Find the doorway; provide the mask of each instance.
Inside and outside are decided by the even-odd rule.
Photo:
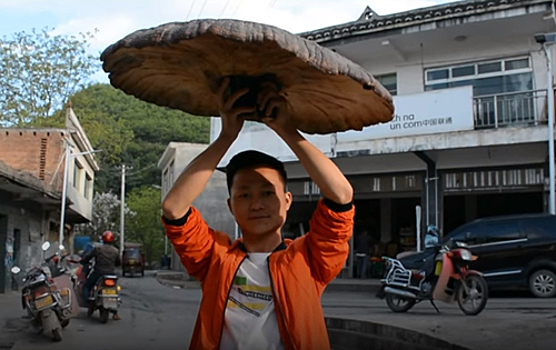
[[[8,235],[7,234],[7,229],[8,223],[7,216],[3,215],[0,215],[0,293],[5,293],[6,281],[6,268],[5,263],[6,249],[6,243]]]

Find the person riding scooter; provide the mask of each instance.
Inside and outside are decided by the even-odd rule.
[[[440,233],[438,229],[435,225],[428,225],[427,230],[424,241],[425,247],[425,249],[434,247],[438,244],[439,240]]]
[[[121,262],[118,249],[113,246],[114,236],[111,231],[105,231],[102,235],[102,239],[103,245],[96,247],[85,256],[80,262],[86,267],[94,257],[95,261],[93,270],[89,275],[83,289],[83,297],[91,299],[90,292],[98,280],[104,275],[111,275],[115,274],[115,267],[121,265]],[[120,318],[118,314],[114,313],[113,320],[119,320]]]

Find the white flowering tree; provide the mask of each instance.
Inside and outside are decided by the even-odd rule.
[[[119,236],[120,226],[120,212],[121,200],[116,195],[111,192],[103,193],[96,192],[93,199],[93,208],[92,219],[90,223],[76,225],[74,229],[77,235],[86,235],[91,237],[92,241],[98,241],[103,232],[108,230],[113,232],[117,236]],[[137,214],[130,210],[124,202],[124,213],[127,218],[132,218]]]

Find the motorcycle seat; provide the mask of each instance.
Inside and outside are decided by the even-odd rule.
[[[118,279],[118,276],[114,275],[104,275],[103,278],[108,279]]]

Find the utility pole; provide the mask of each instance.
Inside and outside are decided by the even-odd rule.
[[[125,178],[126,166],[122,163],[121,170],[121,198],[120,221],[120,256],[122,256],[124,247],[125,223]]]
[[[60,246],[63,246],[64,236],[65,220],[67,189],[68,176],[70,161],[70,157],[71,153],[69,140],[66,139],[64,145],[65,143],[65,160],[64,173],[62,187],[61,210],[60,222],[59,237],[59,251],[61,251]]]
[[[550,33],[540,33],[535,35],[535,39],[537,43],[541,44],[546,55],[547,63],[547,105],[548,139],[548,150],[549,184],[548,205],[549,213],[556,214],[556,187],[555,180],[556,176],[555,163],[554,136],[554,123],[555,119],[554,112],[554,94],[552,70],[552,59],[551,55],[552,47],[556,42],[556,32]]]

